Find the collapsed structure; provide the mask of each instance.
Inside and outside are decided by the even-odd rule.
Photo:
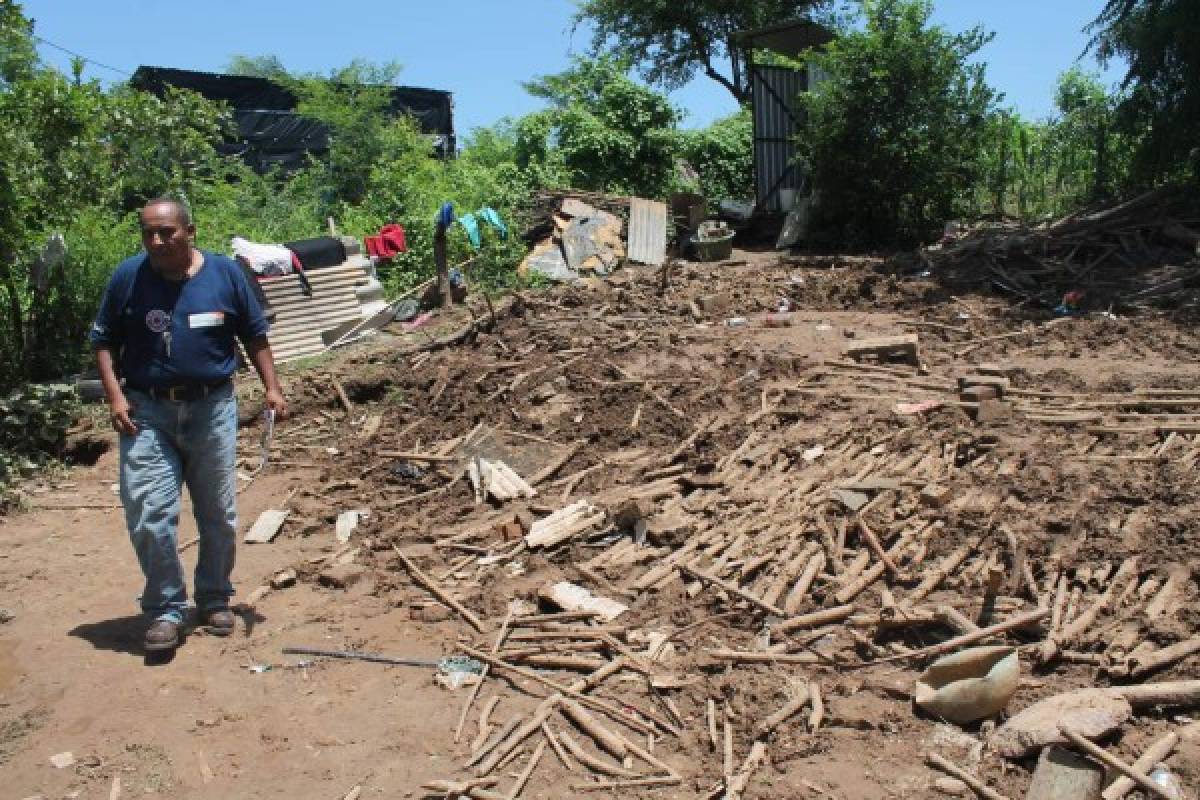
[[[879,261],[750,256],[710,266],[671,261],[477,308],[459,331],[407,337],[351,359],[347,374],[303,380],[297,422],[278,441],[334,444],[342,455],[321,461],[322,483],[300,491],[285,530],[319,531],[328,508],[371,510],[325,559],[291,566],[301,579],[337,589],[358,583],[412,610],[416,630],[437,626],[448,658],[440,679],[456,693],[454,762],[426,786],[436,796],[516,797],[528,786],[678,797],[925,796],[934,789],[1010,798],[1055,777],[1065,759],[1045,755],[1123,730],[1119,748],[1100,749],[1134,776],[1110,786],[1104,797],[1123,797],[1152,766],[1198,733],[1173,721],[1174,709],[1200,705],[1200,682],[1191,680],[1200,634],[1188,608],[1198,589],[1189,566],[1199,554],[1192,477],[1200,459],[1196,384],[1148,361],[1125,375],[1106,368],[1109,316],[1042,318],[1017,331],[997,333],[1004,306],[975,296],[948,304],[921,279],[887,277]],[[1096,342],[1095,358],[1072,373],[1044,354]],[[1172,359],[1183,354],[1149,330],[1127,340]],[[391,409],[370,399],[390,391],[411,399],[408,410]],[[941,313],[915,319],[894,312],[917,307]],[[874,764],[895,764],[900,786]],[[267,585],[252,600],[272,603]]]

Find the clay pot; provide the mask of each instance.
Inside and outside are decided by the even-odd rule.
[[[1003,710],[1018,688],[1020,672],[1020,663],[1016,649],[1009,646],[987,646],[967,649],[942,658],[933,663],[917,680],[914,699],[918,707],[929,713],[955,723],[962,724],[990,717]]]

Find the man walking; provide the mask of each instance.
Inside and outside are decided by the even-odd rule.
[[[288,410],[275,371],[262,310],[238,265],[231,259],[194,248],[195,228],[188,209],[178,201],[160,197],[147,203],[139,215],[144,252],[121,263],[110,280],[90,335],[100,377],[120,441],[120,490],[130,537],[146,581],[140,607],[153,620],[144,637],[147,651],[170,650],[179,645],[187,608],[187,589],[176,543],[182,484],[187,484],[199,533],[198,561],[194,577],[195,601],[201,624],[215,635],[230,635],[235,619],[229,608],[236,543],[236,452],[237,412],[231,377],[238,366],[235,338],[240,339],[265,388],[267,408],[282,418]],[[126,380],[123,391],[117,369]]]

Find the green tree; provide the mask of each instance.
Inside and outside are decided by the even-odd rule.
[[[721,71],[723,61],[729,57],[729,40],[732,34],[806,16],[814,10],[831,5],[827,0],[580,0],[575,20],[592,28],[594,54],[613,52],[639,67],[645,80],[670,90],[683,86],[699,72],[722,85],[742,104],[750,101],[743,87],[735,85],[732,76]]]
[[[31,75],[37,63],[37,57],[32,38],[33,24],[24,16],[21,5],[10,0],[0,0],[0,85],[9,84]]]
[[[278,57],[271,54],[256,56],[237,54],[230,58],[226,65],[225,70],[227,74],[262,78],[282,82],[290,80],[292,76]]]
[[[662,197],[669,191],[679,146],[678,123],[680,115],[664,96],[629,78],[627,63],[608,55],[595,59],[576,58],[573,66],[559,74],[544,76],[524,85],[528,92],[549,102],[549,109],[525,117],[518,123],[517,156],[519,166],[543,170],[544,177],[559,176],[578,188]]]
[[[79,263],[71,246],[65,260],[41,257],[48,235],[62,233],[70,246],[84,227],[94,235],[104,230],[125,230],[126,212],[150,196],[170,190],[186,192],[213,173],[218,160],[213,146],[220,139],[224,117],[219,108],[190,93],[175,93],[162,100],[123,88],[107,92],[96,82],[82,82],[78,68],[71,78],[38,62],[27,45],[33,31],[14,4],[4,4],[0,13],[0,39],[5,43],[7,56],[0,88],[0,210],[0,387],[22,379],[55,377],[78,364],[87,327],[103,280],[117,259]]]
[[[985,137],[996,96],[984,79],[984,67],[971,59],[991,38],[978,28],[957,35],[930,24],[931,0],[864,0],[860,25],[846,31],[822,53],[810,55],[810,62],[828,77],[800,98],[808,119],[797,146],[819,196],[817,223],[842,242],[855,245],[907,243],[926,238],[967,209],[969,197],[981,176]]]
[[[698,174],[698,190],[707,198],[714,200],[725,198],[745,198],[753,196],[753,119],[747,109],[712,122],[707,128],[683,132],[682,137],[682,157]]]
[[[1108,0],[1100,14],[1088,28],[1095,34],[1092,44],[1103,63],[1119,56],[1129,63],[1124,85],[1128,91],[1119,108],[1120,125],[1126,134],[1138,138],[1133,177],[1143,184],[1188,174],[1200,180],[1200,152],[1196,149],[1200,136],[1200,4],[1193,0]]]
[[[1087,73],[1076,67],[1060,75],[1056,92],[1057,117],[1050,126],[1049,135],[1055,172],[1054,178],[1055,188],[1060,199],[1058,211],[1086,204],[1111,200],[1127,177],[1130,158],[1130,138],[1119,131],[1114,114],[1121,97],[1110,95],[1096,75]]]
[[[995,214],[1015,214],[1023,218],[1057,215],[1091,204],[1111,200],[1128,181],[1133,141],[1114,124],[1120,96],[1110,94],[1095,75],[1075,67],[1060,75],[1056,93],[1056,115],[1046,120],[1028,121],[1012,110],[997,111],[990,121],[983,154],[986,203]]]
[[[325,202],[330,211],[338,203],[359,203],[368,193],[373,165],[387,159],[396,139],[396,126],[403,123],[391,115],[391,89],[401,70],[397,63],[374,64],[356,60],[345,67],[335,70],[327,77],[308,75],[293,79],[289,84],[300,99],[297,108],[299,114],[319,120],[328,126],[330,139],[328,156],[323,165],[327,187]]]

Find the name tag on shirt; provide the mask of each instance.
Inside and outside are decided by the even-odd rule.
[[[193,329],[201,328],[218,327],[224,325],[224,312],[217,311],[193,314],[189,315],[189,327]]]

